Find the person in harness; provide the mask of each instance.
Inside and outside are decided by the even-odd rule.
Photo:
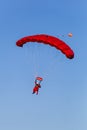
[[[41,84],[40,84],[43,79],[44,78],[38,77],[36,77],[35,82],[35,86],[34,86],[32,94],[35,94],[35,92],[37,96],[38,95],[39,89],[40,87],[41,89]]]

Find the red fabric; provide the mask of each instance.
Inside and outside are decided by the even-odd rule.
[[[74,58],[74,53],[72,49],[63,41],[56,37],[44,34],[40,34],[38,35],[26,36],[26,37],[19,39],[16,43],[17,46],[21,47],[27,42],[37,42],[46,44],[50,44],[49,45],[54,47],[59,50],[64,54],[65,54],[67,58],[71,59]]]
[[[40,87],[36,86],[33,88],[33,93],[34,93],[38,94],[39,88]]]
[[[44,78],[38,77],[36,77],[36,80],[42,81],[43,79]]]

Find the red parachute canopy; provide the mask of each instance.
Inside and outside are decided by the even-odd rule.
[[[20,47],[23,47],[24,44],[26,44],[26,42],[35,42],[47,44],[54,47],[59,50],[64,54],[65,54],[67,58],[71,59],[74,58],[74,53],[72,49],[63,41],[56,37],[44,34],[39,34],[37,35],[33,35],[24,37],[20,39],[16,42],[16,45]]]

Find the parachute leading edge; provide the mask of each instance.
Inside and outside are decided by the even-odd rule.
[[[72,49],[63,41],[56,37],[44,34],[40,34],[36,35],[33,35],[24,37],[20,39],[16,42],[16,45],[20,47],[24,47],[22,46],[28,42],[35,42],[47,44],[54,47],[59,50],[64,54],[65,54],[67,58],[71,59],[74,58],[74,53]]]

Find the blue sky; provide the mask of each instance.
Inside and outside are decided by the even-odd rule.
[[[35,0],[0,0],[0,130],[56,130],[87,130],[87,60],[87,50],[86,52],[87,44],[87,31],[86,27],[87,21],[87,0],[75,0],[71,1],[67,0]],[[15,45],[17,40],[22,37],[35,34],[40,34],[45,33],[51,35],[56,36],[60,35],[60,37],[63,40],[73,49],[75,53],[75,57],[73,60],[69,60],[59,51],[54,48],[49,47],[42,44],[40,45],[36,43],[35,44],[31,43],[26,45],[22,48],[19,48]],[[34,81],[36,74],[43,77],[42,88],[41,88],[38,96],[32,94],[32,89],[34,85]],[[74,37],[70,38],[67,35],[71,31]],[[61,35],[66,35],[63,38]]]

